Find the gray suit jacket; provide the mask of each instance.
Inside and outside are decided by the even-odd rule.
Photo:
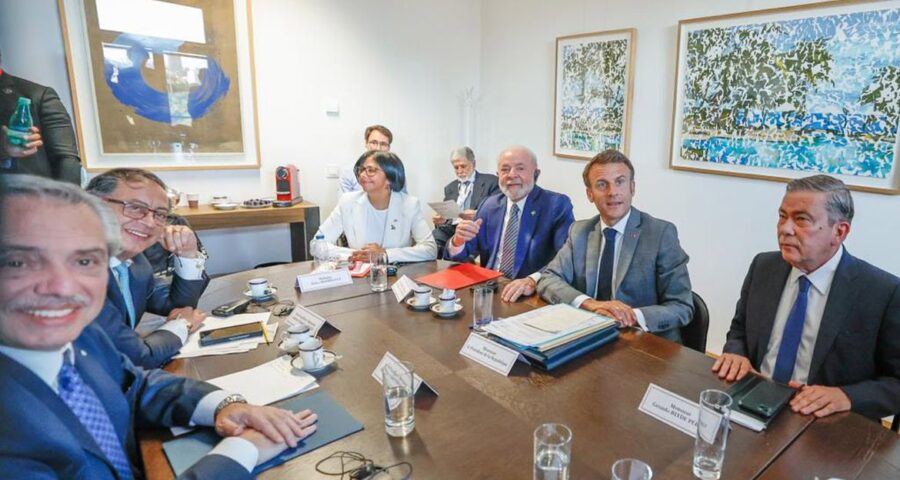
[[[900,413],[900,279],[850,255],[846,248],[833,279],[811,360],[808,383],[812,385],[840,386],[850,400],[852,410],[873,419]],[[759,369],[767,352],[777,308],[791,268],[778,252],[767,252],[755,256],[746,277],[723,351],[748,357],[754,368]]]
[[[476,171],[469,207],[471,209],[476,210],[483,200],[497,193],[500,193],[497,176]],[[433,234],[438,250],[437,258],[443,258],[446,244],[455,233],[456,226],[450,223],[446,223],[436,227]],[[457,201],[459,194],[459,180],[453,180],[444,187],[444,201]]]
[[[640,308],[649,329],[658,335],[680,343],[681,337],[679,328],[690,323],[693,313],[692,291],[687,266],[689,258],[680,246],[674,225],[633,208],[626,227],[613,284],[616,299],[634,308]],[[593,297],[596,289],[602,238],[600,215],[590,219],[576,222],[572,225],[566,242],[552,261],[544,269],[536,291],[550,303],[570,303],[583,294]]]

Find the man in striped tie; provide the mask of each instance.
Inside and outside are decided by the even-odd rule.
[[[532,151],[522,146],[513,146],[503,151],[498,158],[497,171],[501,193],[489,197],[482,202],[473,221],[460,220],[454,235],[446,246],[445,259],[457,261],[473,260],[477,256],[482,266],[500,271],[508,278],[514,280],[504,287],[500,297],[505,301],[514,301],[523,295],[532,295],[540,276],[540,271],[553,257],[565,241],[569,227],[574,220],[571,200],[566,195],[543,189],[535,184],[540,173],[536,157]]]
[[[315,431],[316,416],[308,411],[293,413],[271,407],[250,406],[243,398],[206,383],[178,377],[163,371],[138,369],[114,347],[104,332],[92,321],[102,307],[106,295],[108,260],[119,248],[118,223],[101,201],[70,184],[32,176],[0,176],[0,412],[5,413],[0,428],[0,477],[7,478],[47,478],[121,480],[145,477],[139,468],[135,426],[213,426],[224,439],[180,478],[250,479],[253,468]]]
[[[739,380],[752,371],[799,389],[790,404],[795,412],[823,417],[841,411],[851,410],[876,420],[900,412],[900,279],[851,255],[842,244],[850,232],[854,209],[850,190],[839,180],[823,174],[790,181],[780,207],[777,228],[779,252],[761,253],[754,258],[746,277],[722,354],[713,366],[713,372],[730,381]]]

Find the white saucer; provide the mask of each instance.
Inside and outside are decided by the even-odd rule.
[[[326,369],[335,363],[340,357],[330,350],[324,350],[323,357],[323,364],[314,368],[304,368],[302,356],[298,355],[291,360],[292,367],[308,372],[317,372]]]
[[[277,292],[277,288],[271,285],[266,291],[265,295],[261,297],[256,297],[252,295],[252,291],[249,289],[244,291],[242,294],[253,299],[268,299],[274,296]]]
[[[412,297],[406,300],[406,304],[411,308],[415,310],[425,310],[429,309],[429,307],[437,302],[437,300],[434,296],[430,296],[427,304],[423,305],[418,305],[420,304],[415,303],[415,297]]]
[[[234,210],[240,206],[236,203],[228,202],[225,202],[221,203],[214,203],[210,205],[215,209],[220,210]]]
[[[433,304],[430,308],[431,311],[438,315],[447,317],[452,316],[456,314],[463,309],[462,304],[456,303],[453,312],[448,312],[442,311],[440,302]],[[459,299],[456,300],[459,302]]]

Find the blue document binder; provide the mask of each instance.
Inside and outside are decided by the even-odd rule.
[[[254,471],[255,475],[275,466],[363,429],[363,425],[352,416],[326,392],[320,391],[309,395],[296,397],[276,404],[279,408],[295,411],[309,409],[318,415],[317,430],[294,448],[286,450],[271,460],[257,467]],[[163,449],[176,476],[180,475],[210,451],[222,439],[211,429],[203,429],[176,438],[163,443]]]

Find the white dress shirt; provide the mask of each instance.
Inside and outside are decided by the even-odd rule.
[[[54,393],[59,394],[58,376],[63,364],[63,359],[67,356],[74,366],[77,359],[73,345],[70,343],[59,349],[48,351],[23,349],[0,345],[0,351],[32,372],[52,389]],[[247,440],[237,437],[228,437],[220,442],[209,454],[216,454],[225,456],[237,462],[251,473],[255,466],[259,453],[255,445]],[[222,390],[216,390],[203,397],[196,407],[190,420],[191,426],[197,425],[210,426],[214,425],[214,415],[216,407],[230,394]],[[87,352],[81,351],[82,356]]]
[[[617,274],[618,264],[621,253],[626,226],[631,214],[631,209],[630,211],[613,226],[606,225],[601,216],[600,222],[601,230],[601,244],[600,255],[598,260],[597,271],[599,272],[600,263],[603,251],[606,247],[606,237],[602,233],[608,228],[612,228],[616,232],[614,248],[613,266],[612,270],[613,290],[611,293],[611,299],[615,301],[616,295],[614,282]],[[585,294],[580,295],[573,300],[571,304],[578,309],[585,300],[596,298],[597,294],[595,286],[595,291],[590,296]],[[643,313],[637,308],[633,308],[635,313],[639,327],[644,331],[648,331]]]
[[[461,211],[471,207],[470,203],[471,203],[470,197],[474,189],[475,171],[473,170],[471,174],[466,178],[462,179],[458,179],[458,192],[457,203]],[[468,185],[464,184],[469,181]]]
[[[789,274],[777,309],[766,354],[761,365],[761,374],[771,377],[774,370],[786,323],[798,293],[800,276],[806,276],[810,283],[808,294],[806,311],[801,339],[791,380],[804,384],[808,381],[813,353],[832,282],[844,250],[842,245],[830,260],[808,275],[794,267]]]

